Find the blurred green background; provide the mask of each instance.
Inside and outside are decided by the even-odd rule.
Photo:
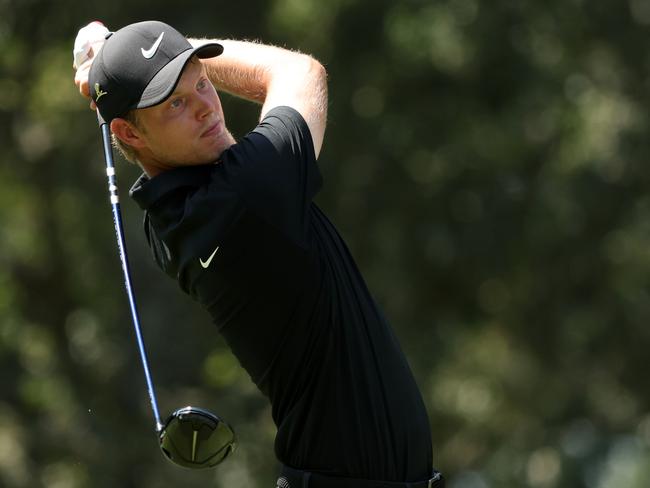
[[[552,0],[545,2],[491,0],[258,0],[230,2],[0,0],[0,486],[9,488],[204,487],[273,487],[277,466],[272,450],[274,431],[268,406],[201,311],[155,268],[141,232],[141,212],[125,195],[138,170],[120,160],[118,170],[134,284],[163,415],[190,402],[215,411],[235,425],[241,441],[237,455],[215,471],[193,472],[173,467],[158,451],[122,282],[105,183],[100,138],[94,117],[72,83],[71,47],[78,28],[97,18],[112,28],[151,18],[167,21],[187,35],[255,39],[312,53],[328,67],[330,92],[330,122],[320,162],[326,185],[317,200],[338,226],[402,342],[427,403],[437,466],[447,474],[450,488],[647,488],[650,484],[650,383],[648,378],[650,331],[650,118],[650,2],[646,0]],[[254,127],[259,108],[224,96],[225,113],[236,136]]]

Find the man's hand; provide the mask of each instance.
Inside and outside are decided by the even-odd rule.
[[[80,29],[76,37],[73,50],[73,67],[76,71],[74,79],[75,84],[78,88],[81,95],[90,99],[88,80],[89,71],[94,58],[101,48],[109,31],[100,21],[94,21]],[[92,100],[90,105],[92,109],[96,108]]]

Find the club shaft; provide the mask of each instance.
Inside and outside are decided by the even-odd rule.
[[[111,145],[110,130],[108,124],[102,122],[100,126],[102,134],[103,145],[110,198],[119,253],[122,267],[125,286],[129,302],[131,314],[141,360],[145,376],[150,401],[156,425],[156,431],[160,432],[163,428],[148,363],[147,355],[142,335],[135,297],[132,288],[128,259],[126,250],[116,178]]]

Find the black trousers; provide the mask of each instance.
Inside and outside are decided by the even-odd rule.
[[[294,469],[283,465],[280,476],[277,481],[276,488],[445,488],[445,483],[444,479],[440,473],[434,470],[430,479],[416,482],[392,482],[368,480],[328,476],[316,473]]]

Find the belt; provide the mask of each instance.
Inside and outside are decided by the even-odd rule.
[[[421,481],[411,482],[395,482],[338,477],[325,475],[313,472],[299,470],[285,466],[283,466],[280,476],[277,481],[277,488],[445,488],[445,482],[440,472],[434,470],[430,479]]]

